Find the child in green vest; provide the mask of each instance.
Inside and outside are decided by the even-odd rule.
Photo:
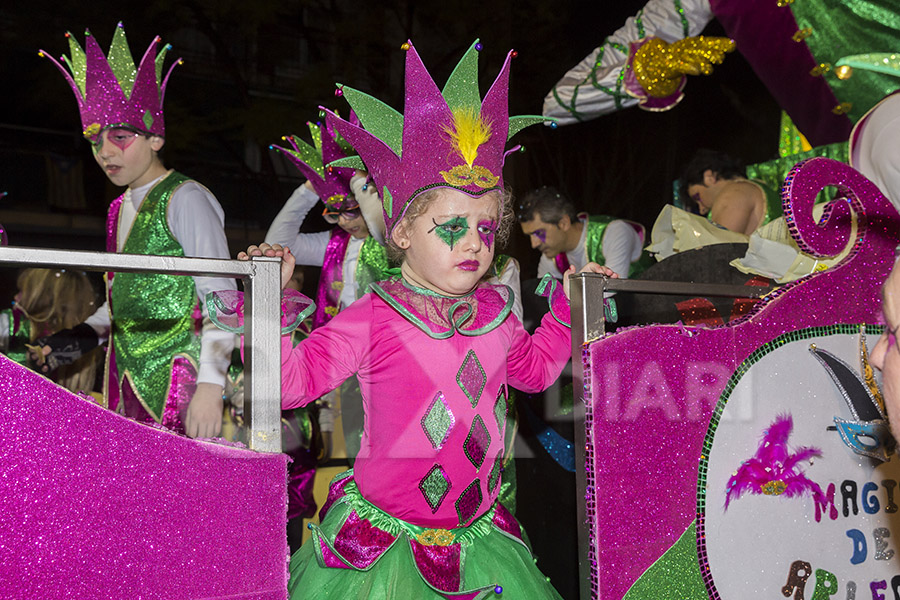
[[[191,179],[164,166],[158,154],[166,142],[162,103],[171,68],[163,79],[162,68],[168,45],[156,53],[160,38],[155,38],[136,69],[120,22],[115,32],[107,60],[94,37],[87,31],[84,51],[72,35],[68,35],[71,57],[62,57],[69,69],[51,58],[73,89],[80,108],[84,136],[91,142],[95,160],[113,184],[127,188],[110,206],[107,223],[107,251],[137,254],[229,258],[222,208],[209,190]],[[161,424],[168,429],[194,437],[212,437],[220,434],[223,404],[222,394],[235,336],[209,325],[202,300],[208,291],[236,288],[234,279],[174,276],[169,274],[108,273],[106,302],[82,324],[39,341],[45,373],[73,360],[105,340],[109,340],[104,398],[110,408],[142,422]]]

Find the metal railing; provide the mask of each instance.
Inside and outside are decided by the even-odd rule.
[[[262,452],[281,452],[281,311],[280,258],[256,257],[249,261],[219,259],[164,257],[158,256],[16,247],[0,247],[0,264],[12,267],[76,268],[84,270],[108,272],[159,273],[189,276],[228,277],[241,279],[244,287],[244,331],[245,345],[244,368],[244,418],[249,428],[249,448]]]
[[[757,287],[740,285],[700,284],[681,282],[647,281],[624,279],[611,279],[596,273],[582,273],[571,276],[571,328],[573,383],[576,396],[573,408],[575,439],[574,443],[576,464],[582,467],[576,469],[576,498],[584,499],[587,491],[586,454],[584,379],[583,346],[599,339],[605,334],[605,319],[603,298],[606,292],[614,291],[700,297],[760,298],[774,289],[769,287]],[[583,600],[591,600],[591,566],[588,559],[590,541],[585,502],[579,501],[576,506],[578,541],[580,596]]]

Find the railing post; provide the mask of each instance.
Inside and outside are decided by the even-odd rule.
[[[245,294],[245,353],[244,376],[245,380],[244,417],[250,430],[249,443],[251,450],[265,452],[281,452],[281,289],[280,271],[281,259],[276,257],[253,257],[250,277],[244,280]]]
[[[578,274],[570,277],[570,292],[573,388],[575,397],[573,405],[575,457],[576,463],[576,496],[579,500],[576,504],[576,519],[579,566],[580,596],[583,600],[591,600],[590,530],[591,524],[588,520],[585,500],[593,465],[588,463],[591,441],[587,435],[585,423],[591,421],[590,407],[585,400],[585,379],[583,353],[585,345],[602,336],[605,330],[605,318],[602,299],[606,288],[607,277],[594,275]]]

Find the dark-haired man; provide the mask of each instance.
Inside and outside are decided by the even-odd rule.
[[[570,265],[579,270],[590,261],[607,266],[622,277],[634,276],[643,269],[642,250],[645,233],[643,226],[632,222],[605,216],[590,216],[576,211],[572,201],[553,187],[542,187],[526,195],[517,210],[517,217],[524,234],[530,237],[532,247],[542,251],[542,256],[538,268],[538,278],[548,273],[560,279]]]

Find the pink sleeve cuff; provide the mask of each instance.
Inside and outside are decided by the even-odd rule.
[[[242,291],[232,290],[222,290],[209,293],[206,298],[208,313],[213,323],[221,329],[241,335],[243,334],[244,316],[243,312],[244,300],[244,295]],[[282,293],[281,331],[282,335],[289,334],[298,327],[301,322],[315,310],[315,305],[312,300],[293,289],[285,289]]]
[[[561,281],[548,274],[543,277],[536,290],[536,294],[548,298],[550,312],[555,320],[567,327],[571,327],[570,306],[569,300],[565,295]]]

